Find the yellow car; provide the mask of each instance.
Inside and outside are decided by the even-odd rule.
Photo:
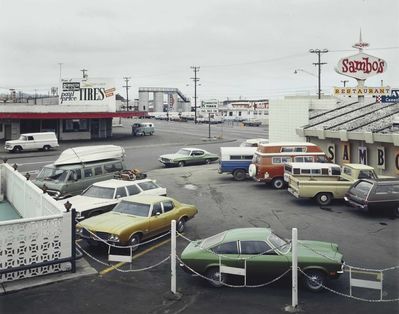
[[[177,220],[176,230],[181,233],[185,230],[185,223],[196,215],[198,211],[193,205],[183,204],[169,197],[146,195],[143,196],[133,196],[127,197],[122,200],[114,207],[112,211],[89,218],[77,224],[76,231],[79,236],[86,239],[100,241],[91,232],[106,242],[121,245],[137,245],[145,239],[153,237],[170,230],[171,220]],[[132,249],[137,249],[137,246]]]

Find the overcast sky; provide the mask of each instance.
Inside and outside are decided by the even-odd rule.
[[[359,30],[362,29],[363,40],[371,45],[365,52],[384,59],[388,65],[387,71],[366,81],[366,86],[380,86],[382,80],[392,87],[399,87],[399,0],[156,0],[66,0],[0,0],[1,17],[0,22],[0,92],[6,92],[10,88],[31,92],[35,89],[46,94],[50,87],[58,85],[61,62],[63,79],[81,77],[80,69],[87,68],[89,77],[108,77],[114,79],[117,90],[125,97],[123,76],[131,76],[130,97],[138,97],[138,87],[177,87],[188,96],[193,96],[193,73],[189,66],[200,66],[198,94],[199,99],[254,98],[276,98],[286,95],[316,93],[317,87],[317,70],[312,63],[317,61],[317,56],[308,52],[310,48],[328,48],[330,52],[322,56],[322,62],[328,62],[322,68],[322,88],[327,93],[332,93],[332,86],[342,85],[341,80],[349,80],[349,85],[355,86],[356,80],[336,74],[334,69],[339,59],[357,52],[352,46],[359,38]],[[294,69],[303,69],[298,74],[294,74]]]

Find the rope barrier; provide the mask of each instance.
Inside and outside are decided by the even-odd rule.
[[[170,255],[167,256],[167,257],[156,264],[144,268],[138,269],[136,269],[124,270],[114,266],[114,265],[104,262],[96,258],[89,253],[85,250],[77,243],[76,242],[77,247],[85,254],[98,263],[112,268],[117,271],[124,273],[133,272],[137,272],[146,271],[157,267],[165,262],[170,259]]]

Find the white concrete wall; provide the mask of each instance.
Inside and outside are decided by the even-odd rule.
[[[300,137],[296,132],[296,128],[306,125],[309,121],[309,115],[310,99],[286,99],[282,100],[271,100],[269,106],[269,142],[300,141],[305,141],[305,137]]]

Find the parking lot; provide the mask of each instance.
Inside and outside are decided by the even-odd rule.
[[[207,142],[207,126],[177,123],[156,122],[157,128],[155,135],[137,138],[120,138],[113,143],[124,146],[127,153],[127,165],[142,169],[162,186],[168,188],[168,195],[182,202],[196,205],[199,211],[198,215],[187,224],[184,236],[193,240],[204,238],[228,229],[244,227],[269,227],[282,237],[291,238],[291,228],[298,228],[298,239],[317,240],[337,243],[347,264],[364,268],[366,275],[374,276],[369,269],[383,269],[399,265],[398,220],[383,214],[370,215],[350,207],[338,201],[327,207],[320,207],[310,200],[297,200],[285,190],[274,190],[270,186],[249,180],[238,182],[233,180],[231,175],[217,173],[217,163],[179,168],[165,168],[156,160],[160,154],[172,152],[183,146],[197,146],[218,154],[220,146],[238,146],[243,139],[254,137],[268,137],[265,127],[243,128],[238,125],[229,127],[213,126],[213,130],[219,139]],[[21,291],[0,297],[0,313],[81,313],[85,312],[110,313],[202,313],[211,311],[215,313],[281,313],[291,302],[290,276],[262,288],[212,288],[204,280],[188,275],[178,268],[177,275],[177,289],[183,295],[179,301],[170,296],[170,261],[163,263],[156,267],[151,267],[170,255],[170,237],[166,236],[141,248],[135,253],[131,264],[118,263],[114,268],[107,265],[107,252],[104,246],[91,247],[84,241],[79,241],[79,245],[91,255],[84,258],[100,273],[93,276],[56,283],[46,286]],[[398,311],[398,302],[372,302],[380,297],[378,291],[354,287],[353,296],[371,301],[361,301],[349,298],[349,280],[346,272],[340,279],[328,282],[328,287],[338,292],[312,293],[300,288],[299,295],[300,309],[307,313],[345,313],[349,312],[366,313],[394,313]],[[23,155],[11,156],[10,163],[17,162],[20,166],[20,171],[34,171],[45,163],[55,159],[59,151],[27,159]],[[399,295],[399,268],[384,272],[383,285],[383,299],[397,299]],[[188,242],[180,236],[177,241],[177,252],[181,252]],[[125,126],[117,132],[129,132],[129,121],[124,121]],[[133,271],[145,268],[149,270],[139,272]]]

